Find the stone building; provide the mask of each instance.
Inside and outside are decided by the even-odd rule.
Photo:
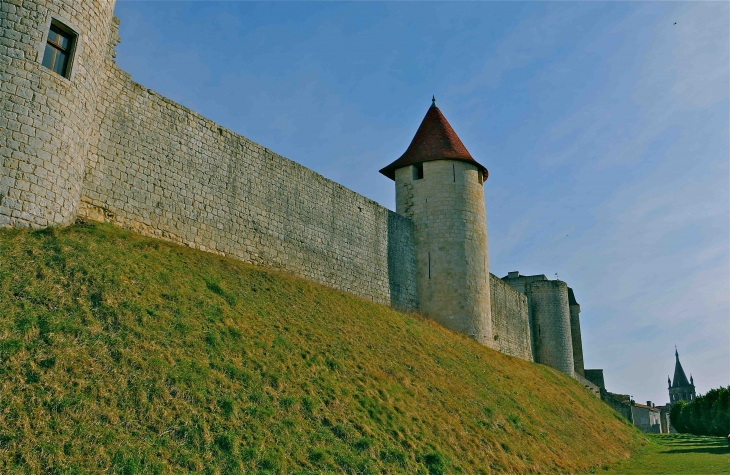
[[[660,425],[661,433],[672,433],[676,432],[671,425],[670,416],[671,404],[667,404],[663,406],[656,406],[660,411]]]
[[[112,0],[15,0],[0,3],[0,227],[42,227],[68,225],[79,219],[108,222],[144,234],[277,269],[401,310],[418,312],[506,354],[548,365],[573,377],[598,396],[602,389],[585,377],[579,310],[574,291],[563,281],[511,273],[502,280],[489,272],[484,186],[488,176],[487,168],[472,157],[433,100],[407,151],[380,171],[396,185],[396,213],[137,84],[116,65],[114,48],[120,39]]]
[[[661,426],[660,409],[656,407],[651,401],[647,401],[646,405],[635,403],[631,406],[634,425],[643,432],[648,433],[661,433]]]

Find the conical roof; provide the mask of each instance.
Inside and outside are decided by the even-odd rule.
[[[419,127],[410,145],[402,156],[379,171],[389,179],[395,179],[395,170],[403,167],[434,160],[454,160],[472,163],[484,172],[484,180],[486,180],[488,173],[486,168],[474,160],[435,103],[435,98]]]
[[[678,356],[678,352],[679,351],[675,350],[675,356],[676,358],[674,376],[672,386],[674,388],[691,386],[690,382],[688,381],[685,373],[679,360]]]

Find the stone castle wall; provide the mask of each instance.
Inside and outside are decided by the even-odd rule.
[[[495,275],[490,274],[491,311],[492,319],[492,327],[494,342],[492,347],[503,353],[518,357],[533,362],[532,337],[530,329],[527,296],[515,290]]]
[[[100,102],[104,105],[98,141],[92,148],[82,193],[79,216],[89,219],[111,222],[148,235],[164,238],[203,250],[228,255],[251,263],[280,269],[374,301],[406,310],[415,310],[413,227],[409,220],[334,182],[243,137],[222,128],[213,122],[135,83],[110,60],[107,86]]]
[[[112,17],[113,1],[45,0],[16,0],[0,4],[0,202],[0,226],[40,227],[69,224],[77,217],[113,223],[144,234],[288,272],[401,310],[420,310],[416,284],[417,266],[428,262],[417,259],[414,221],[409,217],[397,214],[360,195],[219,125],[133,82],[114,62],[114,46],[118,41],[118,21]],[[500,351],[532,361],[530,334],[523,301],[501,286],[490,293],[488,268],[485,233],[482,252],[464,248],[462,258],[483,254],[484,262],[473,263],[479,272],[479,285],[483,279],[486,293],[479,298],[481,313],[495,315],[486,322],[497,330]],[[59,77],[41,65],[42,47],[52,17],[77,30],[80,37],[70,79]],[[474,169],[459,164],[450,167],[452,182],[470,180],[465,192],[483,193]],[[433,272],[448,271],[447,262],[434,253]],[[441,165],[435,162],[426,164],[428,169]]]
[[[574,365],[574,370],[577,375],[583,377],[585,376],[582,340],[580,325],[580,305],[571,303],[569,307],[570,317],[570,325],[572,342]],[[569,289],[569,293],[572,294],[572,290]]]

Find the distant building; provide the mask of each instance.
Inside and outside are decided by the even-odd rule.
[[[634,422],[632,411],[632,402],[629,395],[618,394],[610,392],[606,390],[604,377],[602,369],[584,369],[585,378],[599,388],[601,401],[602,400],[620,414],[624,416],[629,422]]]
[[[661,411],[651,401],[647,401],[646,405],[634,403],[631,407],[634,425],[639,428],[642,432],[649,433],[661,433]]]
[[[677,433],[671,425],[670,419],[670,415],[671,405],[667,404],[663,406],[657,406],[658,409],[660,409],[660,415],[661,433]]]
[[[670,399],[669,405],[672,405],[681,400],[688,402],[692,401],[696,397],[695,386],[691,374],[689,382],[678,357],[678,352],[675,348],[675,364],[674,379],[673,381],[668,378],[668,388]]]
[[[676,431],[670,421],[670,413],[672,405],[681,400],[682,401],[691,402],[696,396],[695,386],[691,374],[689,382],[679,360],[677,349],[675,347],[675,369],[673,382],[668,376],[668,389],[670,402],[661,407],[661,421],[662,433],[675,433]]]

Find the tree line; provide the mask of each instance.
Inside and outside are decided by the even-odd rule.
[[[692,402],[679,401],[673,405],[670,411],[670,421],[675,430],[681,433],[688,433],[696,435],[727,436],[730,432],[730,386],[723,388],[713,389],[704,395],[696,397]]]

